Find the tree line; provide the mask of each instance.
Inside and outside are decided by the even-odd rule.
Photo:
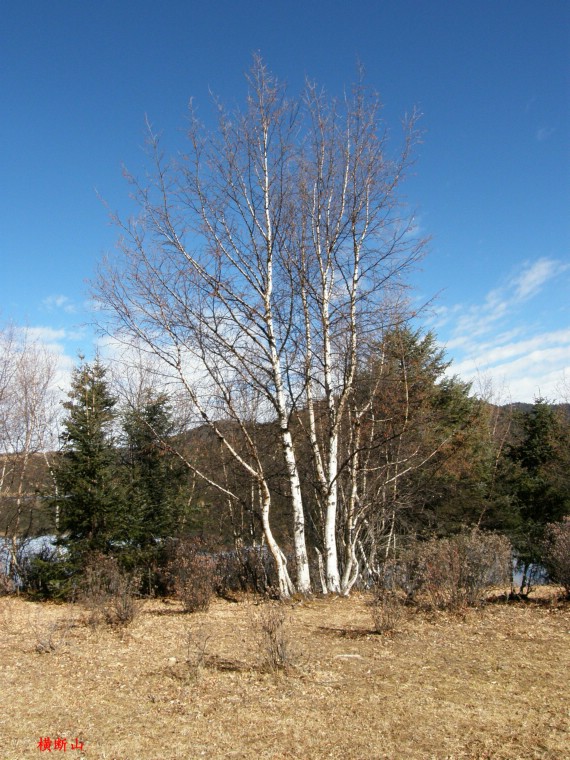
[[[357,470],[349,448],[338,451],[344,466],[339,482],[338,546],[353,565],[340,565],[343,578],[352,572],[354,583],[373,583],[380,577],[385,563],[399,556],[411,540],[449,537],[471,527],[507,534],[526,576],[542,559],[546,526],[561,521],[570,511],[569,441],[570,423],[567,406],[554,407],[541,399],[521,410],[513,406],[499,407],[472,396],[468,384],[444,374],[449,366],[433,335],[405,329],[391,332],[356,381],[356,391],[368,397],[371,384],[376,388],[375,403],[361,423]],[[165,392],[143,383],[129,399],[120,400],[108,370],[99,360],[76,367],[63,414],[58,452],[13,451],[3,458],[3,484],[18,483],[21,498],[5,487],[1,493],[6,536],[49,530],[66,553],[36,561],[36,582],[55,591],[67,588],[95,556],[116,557],[126,571],[140,573],[145,591],[155,591],[160,571],[169,560],[167,549],[173,541],[199,536],[204,548],[215,551],[267,546],[263,498],[255,478],[247,476],[207,425],[188,427],[187,410]],[[287,469],[279,457],[279,424],[266,420],[249,422],[244,429],[258,449],[272,499],[271,531],[287,562],[294,562],[294,541]],[[316,591],[328,592],[322,556],[324,517],[307,428],[308,409],[300,409],[291,422],[292,441],[299,456],[300,485],[306,511],[311,583]],[[40,455],[45,477],[40,498],[27,507],[22,499],[21,468]],[[229,420],[219,424],[225,438],[240,457],[246,454],[242,427]],[[318,431],[327,407],[314,406]],[[356,477],[359,499],[354,499]],[[12,480],[6,477],[12,465]]]

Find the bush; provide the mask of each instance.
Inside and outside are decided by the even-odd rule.
[[[278,603],[264,603],[258,607],[254,619],[254,629],[257,636],[259,649],[263,657],[262,667],[271,672],[275,672],[288,669],[292,664],[293,660],[290,649],[290,644],[286,629],[287,616],[284,606]]]
[[[91,556],[84,570],[80,586],[80,600],[90,611],[89,623],[94,626],[102,622],[116,626],[126,626],[134,620],[137,612],[136,597],[140,583],[140,578],[135,574],[122,571],[116,558],[98,554]]]
[[[377,587],[374,591],[373,598],[371,604],[371,613],[373,621],[375,633],[386,635],[391,635],[396,632],[404,614],[404,610],[401,598],[397,591]]]
[[[566,517],[564,521],[560,523],[552,523],[547,525],[543,550],[543,561],[551,580],[563,586],[567,596],[570,596],[570,518]]]
[[[77,585],[76,578],[67,557],[58,547],[44,546],[38,553],[25,559],[22,569],[22,588],[34,598],[45,600],[68,601],[74,599]]]
[[[8,574],[1,570],[0,571],[0,596],[6,595],[14,593],[16,589],[16,585],[12,579],[10,578]]]
[[[379,583],[381,589],[405,592],[408,601],[421,604],[432,609],[458,609],[465,606],[473,606],[483,601],[485,591],[489,586],[509,583],[511,578],[511,560],[512,554],[510,542],[503,535],[487,534],[475,529],[450,538],[434,539],[425,542],[415,541],[400,557],[385,564]]]
[[[216,590],[219,595],[223,596],[229,592],[250,592],[262,595],[271,595],[274,589],[278,585],[274,561],[271,555],[265,547],[250,547],[228,552],[222,552],[218,554],[216,571],[217,579],[217,585]]]
[[[167,573],[171,592],[182,602],[186,612],[193,612],[208,609],[217,585],[216,560],[214,556],[206,552],[201,542],[197,539],[182,539],[173,544],[172,555],[167,567]]]

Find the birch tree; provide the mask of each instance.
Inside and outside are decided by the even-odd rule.
[[[300,291],[304,321],[304,380],[310,439],[323,513],[323,544],[325,555],[326,589],[332,592],[346,592],[355,580],[352,561],[345,562],[343,576],[337,549],[339,463],[342,425],[355,381],[359,357],[365,353],[372,337],[377,339],[403,295],[402,276],[422,255],[425,240],[415,238],[413,221],[404,214],[396,191],[411,161],[413,145],[418,138],[416,114],[405,120],[403,147],[395,159],[389,157],[387,133],[379,115],[380,104],[377,97],[367,93],[361,78],[341,105],[329,101],[313,85],[307,88],[305,101],[309,126],[300,168],[299,206],[297,213],[299,273],[296,284]],[[325,407],[321,436],[317,433],[314,406],[316,399]],[[347,433],[354,438],[355,432],[348,426]],[[345,513],[350,523],[350,506]]]
[[[56,359],[44,346],[31,338],[28,330],[9,325],[0,332],[0,497],[5,506],[5,523],[2,527],[10,541],[10,554],[13,571],[18,569],[18,542],[33,524],[33,508],[28,509],[30,498],[29,470],[33,455],[43,454],[49,470],[48,451],[54,444],[57,407],[55,392]]]
[[[386,304],[398,300],[401,274],[419,258],[424,242],[414,239],[413,224],[402,216],[395,194],[409,164],[416,135],[416,116],[405,121],[403,147],[395,161],[387,157],[387,133],[379,115],[379,103],[359,82],[352,93],[337,105],[309,84],[300,98],[291,98],[257,57],[248,78],[249,90],[245,109],[228,112],[217,102],[217,129],[204,129],[191,109],[188,153],[169,163],[163,158],[158,138],[149,130],[149,148],[155,170],[149,183],[128,177],[141,214],[132,221],[117,220],[123,233],[119,257],[103,265],[96,289],[100,302],[110,310],[120,334],[130,342],[135,335],[179,380],[195,410],[196,420],[210,427],[228,456],[256,483],[265,538],[277,565],[282,595],[311,591],[306,533],[306,511],[299,472],[298,449],[291,430],[300,409],[308,409],[307,428],[324,519],[321,545],[325,554],[325,589],[335,593],[343,590],[337,544],[339,451],[342,423],[354,378],[359,349],[385,318]],[[287,559],[271,531],[272,496],[253,430],[260,422],[273,422],[279,430],[279,447],[287,477],[295,567],[294,582],[289,575]],[[326,407],[326,425],[317,431],[315,404]],[[219,479],[206,476],[222,495],[233,497]],[[231,422],[240,444],[232,443],[223,421]]]

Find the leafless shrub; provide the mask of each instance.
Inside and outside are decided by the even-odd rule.
[[[230,592],[242,591],[262,595],[272,595],[274,590],[279,585],[274,561],[271,555],[266,549],[259,547],[248,547],[230,552],[220,552],[217,559],[217,584],[216,591],[219,595],[223,596]]]
[[[168,675],[185,683],[192,681],[197,681],[203,668],[209,665],[208,647],[211,637],[207,624],[203,622],[194,623],[187,626],[183,640],[185,645],[185,654],[182,658],[170,657],[168,663]]]
[[[16,585],[6,572],[0,571],[0,596],[12,594],[16,591]]]
[[[288,669],[293,665],[293,658],[289,639],[286,628],[287,620],[286,608],[280,603],[265,602],[256,608],[253,624],[256,636],[263,659],[262,668],[274,673]]]
[[[186,630],[186,666],[189,672],[195,679],[198,678],[200,671],[206,666],[208,645],[211,638],[211,634],[205,625],[190,625]]]
[[[547,526],[545,533],[545,539],[543,551],[543,559],[551,580],[563,586],[565,590],[566,595],[570,597],[570,518],[566,517],[563,522],[557,523],[552,523]]]
[[[206,552],[200,542],[194,539],[184,539],[177,542],[174,548],[173,556],[168,565],[167,572],[172,590],[175,595],[182,603],[186,612],[194,612],[208,609],[214,594],[216,583],[216,561],[214,557]]]
[[[398,592],[381,588],[375,588],[370,608],[375,632],[382,635],[393,635],[398,629],[404,616],[404,604]]]
[[[106,613],[106,620],[108,624],[119,626],[125,626],[131,623],[136,617],[138,610],[136,602],[136,590],[139,585],[139,578],[131,575],[123,575],[118,579],[118,583],[113,592]]]
[[[35,647],[35,651],[39,654],[44,654],[53,652],[58,648],[59,644],[58,638],[56,638],[56,634],[58,631],[58,623],[51,623],[42,627],[36,626],[34,630],[36,638]]]
[[[206,661],[208,645],[211,635],[205,625],[188,626],[186,633],[187,655],[187,662],[192,665],[199,668],[204,666]]]
[[[380,582],[380,588],[404,591],[409,602],[418,603],[431,609],[445,609],[456,610],[481,603],[489,586],[510,583],[512,554],[510,542],[503,535],[487,534],[475,529],[450,538],[432,540],[424,542],[416,541],[398,558],[386,564]]]
[[[137,613],[136,597],[140,580],[135,574],[130,574],[121,570],[116,559],[102,555],[97,555],[91,558],[84,571],[79,600],[89,611],[88,623],[95,627],[103,622],[109,625],[124,627],[133,621]]]
[[[39,611],[31,624],[34,641],[34,650],[39,654],[49,654],[56,651],[66,644],[71,630],[77,624],[77,620],[72,616],[57,620],[43,618]]]

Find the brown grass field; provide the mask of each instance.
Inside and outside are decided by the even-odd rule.
[[[252,598],[233,603],[216,599],[207,613],[183,614],[176,602],[142,601],[135,621],[124,630],[88,625],[86,612],[77,605],[42,604],[11,597],[0,598],[0,759],[60,757],[112,760],[168,760],[196,758],[335,758],[350,759],[404,758],[570,758],[569,606],[552,598],[512,604],[496,603],[460,614],[407,612],[392,637],[374,634],[368,598],[357,595],[349,599],[316,599],[287,604],[285,629],[291,665],[283,671],[272,671],[264,664],[266,649],[258,634],[262,607]],[[66,748],[39,749],[40,739],[68,739]]]

